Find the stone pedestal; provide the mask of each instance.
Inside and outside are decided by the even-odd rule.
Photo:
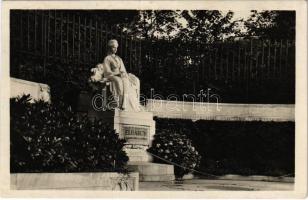
[[[151,163],[152,159],[151,155],[146,151],[151,145],[155,131],[155,122],[153,119],[153,114],[150,112],[131,112],[123,111],[116,109],[112,111],[97,111],[91,110],[87,113],[89,117],[98,118],[108,123],[113,124],[114,129],[119,133],[120,138],[124,138],[127,142],[124,148],[129,158],[128,167],[130,170],[139,172],[139,181],[171,181],[175,179],[174,173],[174,169],[173,165]]]
[[[148,162],[152,161],[151,156],[145,150],[150,146],[154,136],[155,132],[155,122],[153,119],[153,114],[150,112],[131,112],[123,111],[116,109],[112,111],[95,111],[93,110],[88,113],[89,117],[93,117],[99,118],[108,123],[113,124],[114,129],[119,133],[120,138],[124,138],[127,142],[124,148],[129,158],[129,162]]]

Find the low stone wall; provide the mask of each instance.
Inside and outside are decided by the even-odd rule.
[[[104,190],[127,191],[137,191],[139,188],[139,172],[134,172],[127,174],[123,174],[110,172],[106,173],[96,172],[98,173],[17,173],[11,174],[11,189],[20,190],[43,190],[47,189],[76,190]]]
[[[10,97],[15,97],[20,96],[24,94],[30,94],[32,98],[32,101],[41,99],[45,101],[50,102],[50,89],[48,85],[46,84],[38,83],[24,80],[10,77]]]
[[[177,101],[155,100],[151,99],[147,101],[146,110],[154,113],[152,115],[162,118],[170,118],[189,119],[196,120],[200,119],[211,120],[236,121],[295,121],[295,105],[291,104],[242,104],[220,103],[211,103],[189,102]]]

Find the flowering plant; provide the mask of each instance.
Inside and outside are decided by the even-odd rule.
[[[174,165],[175,172],[175,176],[180,179],[186,174],[190,172],[199,165],[201,158],[199,154],[195,149],[191,142],[186,136],[187,135],[177,133],[171,130],[166,129],[158,130],[159,131],[154,137],[152,145],[147,151],[154,155],[154,162],[172,164]]]

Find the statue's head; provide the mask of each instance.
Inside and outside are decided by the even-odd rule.
[[[114,39],[110,40],[109,39],[108,44],[109,52],[112,53],[114,53],[114,55],[117,51],[117,49],[119,45],[118,46],[118,41]]]

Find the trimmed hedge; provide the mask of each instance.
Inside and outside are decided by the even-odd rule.
[[[168,119],[156,118],[156,123],[157,131],[166,130],[172,130],[181,133],[185,133],[188,138],[192,140],[193,145],[202,157],[198,170],[207,173],[217,175],[229,174],[252,175],[264,175],[279,176],[289,174],[294,174],[295,154],[295,122],[269,122],[253,121],[249,122],[231,121],[211,121],[201,120],[194,122],[192,120],[176,119]]]
[[[117,133],[107,125],[98,120],[91,121],[87,116],[78,117],[76,113],[72,111],[70,107],[65,106],[64,104],[54,105],[41,101],[36,101],[33,103],[29,103],[30,95],[19,98],[12,98],[10,104],[11,114],[10,118],[11,136],[11,172],[108,172],[113,171],[126,172],[125,166],[128,160],[126,153],[122,149],[126,140],[120,139]]]

